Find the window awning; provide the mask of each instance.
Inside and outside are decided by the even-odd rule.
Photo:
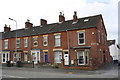
[[[90,46],[81,46],[77,47],[73,47],[73,49],[90,49],[92,47]]]

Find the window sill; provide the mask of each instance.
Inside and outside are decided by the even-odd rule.
[[[61,64],[61,62],[55,62],[55,64]]]
[[[79,67],[89,67],[89,64],[84,64],[82,65],[76,65]]]
[[[17,49],[21,47],[16,47]]]
[[[53,46],[56,47],[62,47],[60,46]]]
[[[37,46],[32,46],[35,47],[39,47]]]
[[[47,47],[47,45],[42,45],[45,47]]]
[[[80,45],[85,45],[85,43],[81,44],[77,44]]]
[[[9,48],[5,48],[3,49],[7,49]]]

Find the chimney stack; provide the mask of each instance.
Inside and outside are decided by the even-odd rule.
[[[32,25],[34,24],[30,23],[30,20],[28,18],[26,23],[25,21],[25,28],[29,28],[34,26]]]
[[[40,24],[42,25],[46,25],[47,24],[47,20],[43,19],[40,19]]]
[[[59,17],[59,22],[64,22],[65,20],[64,13],[63,15],[61,11]]]
[[[73,22],[76,22],[77,20],[77,13],[78,12],[74,11],[73,20]]]
[[[4,32],[5,32],[11,31],[10,24],[8,28],[6,24],[5,24],[4,28]]]

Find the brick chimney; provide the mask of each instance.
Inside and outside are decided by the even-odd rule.
[[[32,25],[34,24],[30,23],[30,20],[28,18],[26,23],[25,21],[25,28],[29,28],[34,26]]]
[[[77,20],[77,13],[78,12],[74,11],[73,20],[73,22],[76,22]]]
[[[63,15],[61,11],[59,17],[59,22],[64,22],[65,20],[64,13]]]
[[[4,28],[4,32],[5,32],[11,31],[10,24],[8,28],[6,24],[5,24]]]
[[[40,25],[46,25],[47,24],[47,20],[43,19],[40,19]]]

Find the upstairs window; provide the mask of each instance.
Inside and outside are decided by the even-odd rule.
[[[24,46],[25,48],[28,47],[28,38],[24,38]]]
[[[107,43],[107,39],[106,34],[104,40],[105,38],[104,42],[106,46]]]
[[[48,36],[46,35],[47,36],[43,36],[43,46],[47,46],[48,44]]]
[[[98,29],[98,40],[100,44],[100,31]]]
[[[102,32],[102,43],[104,44],[105,41],[103,40],[105,40],[104,35]]]
[[[4,48],[7,49],[8,49],[8,40],[4,40]]]
[[[38,37],[33,37],[33,46],[36,47],[38,46]]]
[[[19,48],[20,46],[20,39],[16,39],[16,48]]]
[[[55,35],[55,46],[61,46],[61,44],[60,35]]]
[[[78,32],[78,45],[80,45],[85,44],[85,32]]]
[[[103,26],[103,21],[101,19],[101,23],[100,24],[102,28]]]

